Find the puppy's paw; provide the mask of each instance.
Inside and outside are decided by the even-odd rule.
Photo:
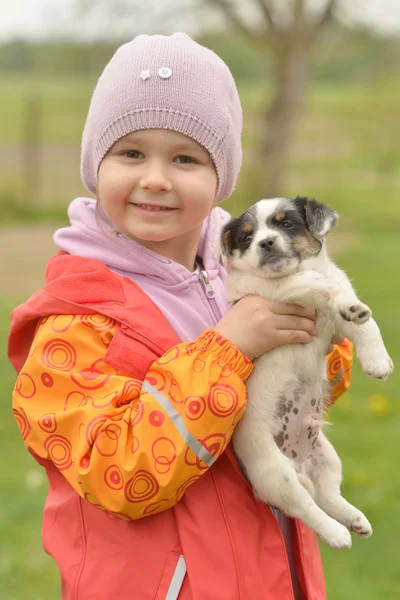
[[[358,356],[363,370],[370,378],[385,380],[391,374],[394,369],[393,361],[384,348],[379,352],[373,349],[369,350],[358,350]]]
[[[353,516],[352,514],[352,519],[348,525],[349,530],[353,532],[360,537],[368,538],[372,535],[373,531],[371,525],[365,516],[362,512],[357,510]]]
[[[340,550],[351,548],[352,544],[351,535],[348,529],[342,525],[332,519],[332,524],[319,534],[322,539],[331,547],[335,549]]]
[[[341,317],[345,320],[349,322],[353,322],[356,324],[363,324],[371,318],[372,312],[370,308],[366,305],[360,302],[356,303],[352,303],[341,298],[338,303],[338,311]]]

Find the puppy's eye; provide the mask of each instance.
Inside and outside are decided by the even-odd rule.
[[[288,229],[289,229],[293,228],[293,224],[289,221],[286,220],[282,222],[282,227]]]
[[[247,244],[248,243],[250,243],[253,237],[253,234],[246,234],[243,238],[243,242]]]

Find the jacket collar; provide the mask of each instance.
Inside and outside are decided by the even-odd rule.
[[[169,285],[189,281],[192,274],[187,268],[142,246],[128,237],[115,232],[112,222],[104,217],[99,218],[96,214],[96,200],[89,198],[76,198],[70,205],[68,211],[70,225],[56,231],[54,235],[54,241],[56,245],[67,253],[100,260],[110,268],[126,275],[135,274],[141,274],[157,280],[160,284]],[[210,279],[216,278],[222,269],[214,256],[214,249],[217,243],[222,227],[230,218],[229,214],[219,207],[215,207],[204,223],[198,249],[198,254]]]

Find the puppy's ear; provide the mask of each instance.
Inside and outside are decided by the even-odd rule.
[[[226,270],[233,250],[233,226],[237,219],[232,218],[223,228],[220,237],[219,243],[218,254],[217,258]]]
[[[319,240],[323,240],[326,235],[331,232],[337,223],[339,217],[337,212],[329,208],[323,204],[313,199],[306,197],[297,197],[295,200],[295,204],[302,210],[309,230],[312,235]]]

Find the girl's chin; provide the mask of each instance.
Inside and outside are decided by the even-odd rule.
[[[147,232],[129,231],[125,231],[124,234],[138,243],[145,245],[147,243],[158,243],[167,241],[171,237],[170,235],[166,236],[165,233],[163,234],[158,233],[158,235],[154,232]]]

